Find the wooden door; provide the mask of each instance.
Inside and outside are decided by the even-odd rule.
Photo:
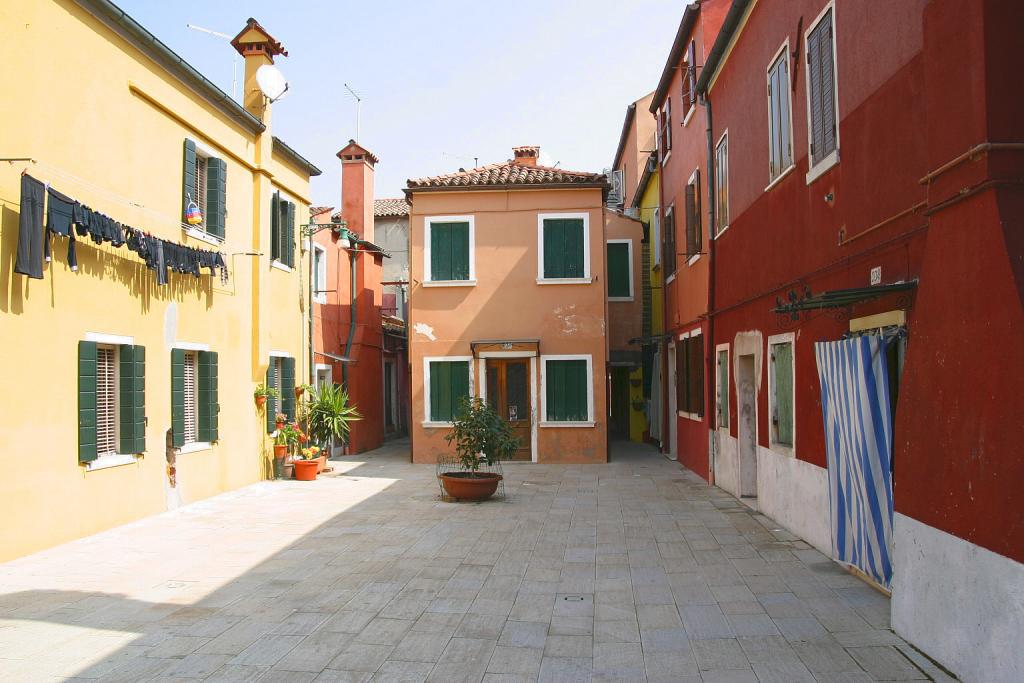
[[[493,408],[501,418],[508,422],[519,441],[519,447],[510,459],[528,461],[532,461],[531,444],[531,427],[532,407],[530,401],[529,368],[529,359],[487,359],[486,399],[489,406]]]

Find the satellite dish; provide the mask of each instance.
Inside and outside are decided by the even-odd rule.
[[[272,102],[276,101],[285,96],[289,86],[282,73],[275,67],[271,65],[264,65],[259,67],[256,73],[256,78],[257,84],[263,94]]]

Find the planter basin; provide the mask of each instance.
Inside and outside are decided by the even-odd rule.
[[[317,472],[322,473],[327,466],[327,455],[321,455],[315,460],[318,464]]]
[[[502,475],[488,473],[448,472],[440,475],[443,487],[450,497],[460,500],[483,500],[492,496],[495,492],[499,482],[503,479]]]
[[[294,467],[294,479],[302,481],[311,481],[317,479],[317,466],[318,464],[316,460],[297,460],[293,463]]]

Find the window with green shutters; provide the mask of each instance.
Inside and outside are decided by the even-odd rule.
[[[219,440],[218,421],[219,408],[218,389],[218,365],[216,352],[173,349],[171,353],[171,416],[173,445],[179,448],[196,443],[210,443]]]
[[[80,341],[78,347],[78,462],[88,464],[107,456],[144,453],[145,449],[145,348],[137,345],[119,345],[98,343],[94,341]]]
[[[210,235],[220,239],[225,239],[226,211],[226,181],[227,165],[225,160],[211,156],[197,149],[197,145],[193,140],[185,139],[183,152],[182,221],[183,225],[189,228],[202,230]],[[202,222],[197,224],[188,224],[187,215],[190,204],[195,204],[202,213]]]
[[[592,422],[590,391],[591,381],[590,356],[572,357],[543,358],[544,408],[544,418],[546,422]]]
[[[275,192],[271,199],[271,259],[289,267],[295,267],[295,260],[294,256],[296,224],[295,218],[296,208],[295,204],[282,198],[279,192]]]
[[[429,390],[428,402],[426,406],[426,418],[428,422],[449,423],[459,414],[460,398],[470,396],[470,359],[448,360],[427,359],[425,362],[427,375],[426,384]]]
[[[219,440],[219,404],[218,381],[218,352],[201,351],[197,354],[198,364],[198,439],[202,442],[215,442]]]
[[[794,441],[794,357],[792,340],[769,344],[769,370],[770,428],[771,444],[792,448]]]
[[[541,258],[540,279],[545,280],[571,279],[575,280],[589,278],[587,220],[585,216],[542,216],[539,220]]]
[[[473,237],[472,220],[428,220],[427,229],[429,240],[429,262],[428,281],[439,282],[469,281],[473,279],[472,249]]]
[[[609,300],[629,301],[633,300],[632,244],[630,240],[610,240],[607,244],[607,268],[608,296]]]
[[[704,346],[703,335],[690,332],[678,341],[676,347],[676,385],[677,409],[695,418],[704,416]]]

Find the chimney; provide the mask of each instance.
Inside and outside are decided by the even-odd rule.
[[[276,40],[253,18],[249,18],[244,28],[232,39],[231,44],[244,59],[243,105],[246,110],[266,125],[269,125],[269,102],[260,89],[256,80],[256,72],[261,66],[273,64],[275,55],[289,55],[281,44]]]
[[[540,150],[540,146],[521,146],[513,148],[514,157],[513,162],[516,166],[533,167],[537,166]]]
[[[349,144],[337,153],[342,165],[342,176],[341,209],[342,217],[348,224],[348,229],[358,234],[360,238],[370,242],[374,242],[374,168],[378,160],[375,155],[359,145],[353,140],[349,140]]]

